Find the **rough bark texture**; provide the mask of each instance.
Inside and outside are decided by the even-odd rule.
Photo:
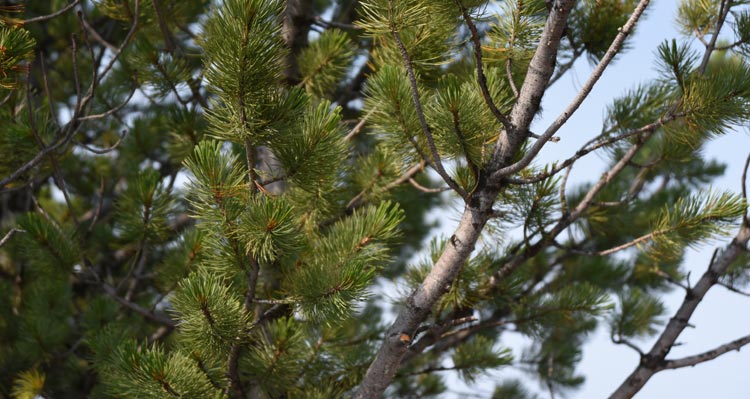
[[[372,399],[380,397],[391,382],[421,323],[426,319],[435,303],[445,294],[474,249],[483,228],[492,213],[492,206],[500,187],[496,182],[491,182],[480,177],[479,186],[469,197],[459,224],[445,249],[422,284],[407,299],[397,318],[387,332],[380,350],[369,368],[359,389],[354,398],[359,399]],[[553,71],[560,39],[574,0],[556,1],[548,17],[542,37],[532,60],[529,72],[520,91],[519,98],[511,113],[511,128],[501,134],[495,159],[482,176],[491,175],[492,170],[505,166],[511,161],[513,155],[526,138],[529,126],[540,105],[542,97]]]
[[[669,322],[649,352],[642,356],[640,364],[614,392],[609,399],[626,399],[631,398],[640,391],[649,379],[658,372],[669,367],[666,357],[681,333],[686,327],[692,315],[710,288],[716,284],[720,276],[725,273],[730,265],[746,248],[750,235],[750,226],[744,224],[737,235],[727,247],[712,263],[694,286],[688,289],[684,301]]]

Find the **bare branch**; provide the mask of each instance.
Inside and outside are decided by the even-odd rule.
[[[653,131],[678,117],[678,115],[670,115],[650,124],[646,125],[634,130],[596,142],[597,138],[582,147],[571,157],[547,171],[525,179],[519,178],[506,178],[505,181],[512,184],[529,184],[538,182],[546,179],[573,165],[579,159],[596,150],[640,134]]]
[[[474,249],[483,229],[492,213],[492,205],[500,188],[493,185],[486,185],[472,192],[471,198],[467,198],[467,204],[457,228],[430,271],[419,286],[406,300],[396,319],[386,333],[381,347],[354,396],[355,399],[375,399],[380,397],[392,380],[414,337],[416,331],[431,311],[432,307],[447,291]],[[511,121],[525,132],[537,111],[554,63],[560,39],[574,0],[557,1],[547,20],[540,43],[532,59],[530,71],[520,93],[519,99],[511,114]],[[502,135],[499,139],[490,168],[502,165],[510,159],[510,153],[515,151],[523,140],[513,132],[509,135]],[[415,104],[419,104],[419,98],[416,92],[416,80],[410,67],[411,62],[406,62],[410,77]],[[408,61],[408,55],[400,44],[402,55]],[[392,32],[398,41],[398,32]]]
[[[159,315],[133,302],[119,296],[114,287],[100,280],[99,284],[105,292],[112,298],[123,306],[137,313],[147,319],[164,325],[172,328],[176,327],[176,322],[165,316]]]
[[[84,143],[79,143],[81,142],[75,143],[90,152],[101,155],[111,152],[118,148],[127,133],[124,129],[119,136],[118,139],[112,146],[100,149],[93,148],[88,145]]]
[[[418,183],[415,179],[412,178],[408,179],[408,180],[411,185],[420,191],[427,193],[438,193],[449,190],[451,188],[446,187],[432,188],[426,187]]]
[[[134,87],[128,96],[123,102],[116,106],[104,112],[97,114],[83,116],[78,118],[79,121],[86,121],[100,119],[108,117],[112,115],[120,110],[126,106],[132,98],[138,87]]]
[[[504,176],[510,175],[519,171],[526,167],[536,156],[549,139],[564,125],[575,112],[586,98],[592,89],[621,48],[626,38],[630,34],[651,0],[641,0],[624,26],[619,31],[609,48],[575,98],[561,114],[548,128],[527,152],[521,160],[514,164],[503,168],[494,172],[491,179],[498,179]]]
[[[371,115],[375,112],[374,108],[368,112],[351,130],[344,138],[344,141],[348,141],[358,134]]]
[[[1,240],[0,238],[0,247],[4,246],[10,239],[16,233],[25,233],[26,231],[22,229],[16,228],[11,228]]]
[[[730,10],[730,6],[731,0],[721,0],[716,26],[710,41],[706,44],[706,48],[700,65],[698,69],[700,74],[704,74],[710,60],[711,55],[715,49],[717,40],[726,18]]]
[[[32,18],[22,21],[23,24],[27,24],[31,23],[47,21],[63,14],[75,7],[81,0],[75,0],[69,4],[56,12],[46,15]]]
[[[674,369],[686,367],[691,367],[704,362],[712,360],[722,355],[732,351],[738,351],[743,347],[750,344],[750,334],[705,352],[695,355],[682,358],[681,359],[667,360],[661,369]]]
[[[510,124],[499,134],[491,160],[488,166],[489,181],[495,183],[501,181],[497,171],[511,164],[517,151],[529,135],[529,126],[539,109],[543,95],[548,85],[549,80],[554,71],[560,41],[566,25],[568,16],[575,2],[571,0],[557,0],[553,3],[538,45],[529,65],[528,72],[519,93],[517,100],[510,113]]]

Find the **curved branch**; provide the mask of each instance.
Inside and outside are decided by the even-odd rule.
[[[65,13],[70,10],[78,4],[81,0],[75,0],[58,11],[48,15],[40,16],[32,18],[22,21],[23,24],[46,21],[52,19]]]

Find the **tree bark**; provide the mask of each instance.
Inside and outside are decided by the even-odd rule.
[[[528,128],[534,116],[538,111],[547,83],[553,72],[560,39],[574,0],[557,0],[548,17],[538,46],[532,59],[528,74],[520,91],[519,98],[511,113],[511,129],[502,132],[494,160],[482,174],[477,188],[468,199],[459,224],[443,252],[424,281],[407,299],[396,320],[387,331],[382,345],[354,397],[358,399],[379,399],[392,380],[421,323],[427,318],[433,306],[447,291],[474,249],[484,227],[492,212],[492,206],[500,188],[499,182],[491,182],[482,176],[490,176],[492,171],[507,165],[528,135]]]

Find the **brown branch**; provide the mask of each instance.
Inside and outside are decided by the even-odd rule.
[[[95,154],[103,155],[113,151],[118,148],[127,133],[124,129],[119,136],[118,139],[112,146],[99,149],[94,148],[84,143],[79,142],[75,143],[80,146],[86,150]]]
[[[48,15],[40,16],[32,18],[22,21],[22,24],[26,24],[46,21],[52,19],[65,13],[70,10],[78,4],[81,0],[75,0],[69,4],[58,11]]]
[[[375,111],[374,107],[373,109],[368,112],[351,130],[344,138],[343,140],[345,141],[349,141],[360,132],[362,128],[369,118]]]
[[[432,158],[432,165],[445,182],[464,199],[468,199],[468,193],[450,177],[443,167],[442,162],[434,141],[431,130],[426,120],[422,107],[417,84],[416,76],[414,72],[412,62],[398,31],[392,28],[391,32],[397,44],[404,62],[411,86],[411,91],[415,109],[430,150]]]
[[[116,289],[110,285],[100,280],[99,284],[103,291],[120,304],[125,307],[137,313],[147,319],[164,325],[173,329],[177,325],[175,321],[165,316],[154,313],[147,309],[135,303],[117,295]]]
[[[715,29],[712,35],[711,39],[705,47],[706,47],[701,63],[698,69],[700,74],[704,74],[710,60],[711,55],[715,49],[717,40],[726,18],[731,8],[731,0],[721,0],[718,16]]]
[[[25,230],[17,228],[11,228],[1,240],[0,238],[0,247],[4,246],[12,237],[15,233],[22,233],[26,232]]]

